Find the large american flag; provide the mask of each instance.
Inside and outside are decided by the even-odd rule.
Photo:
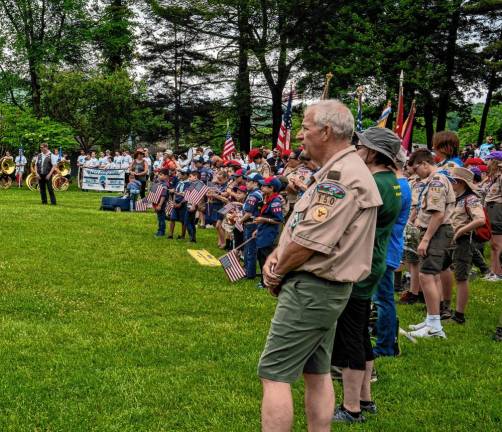
[[[291,90],[289,94],[287,106],[286,110],[283,115],[278,137],[276,147],[281,153],[285,150],[290,150],[291,137],[292,121],[291,119],[292,115],[292,99],[293,91]]]
[[[227,160],[231,159],[231,155],[236,152],[236,148],[231,135],[229,128],[227,124],[227,128],[226,139],[224,145],[222,156],[222,160]]]
[[[193,184],[185,194],[185,198],[184,198],[186,202],[195,206],[199,204],[208,192],[209,188],[201,181],[198,181]]]
[[[238,256],[238,250],[234,249],[227,254],[219,258],[220,263],[221,263],[224,270],[228,277],[231,282],[235,282],[245,277],[246,275],[245,271],[240,264]]]

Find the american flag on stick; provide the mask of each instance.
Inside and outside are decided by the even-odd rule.
[[[154,186],[147,196],[146,200],[147,200],[148,203],[154,204],[158,204],[161,198],[162,193],[164,189],[163,185],[157,184],[159,185],[154,185]]]
[[[285,150],[290,150],[291,136],[292,122],[291,118],[292,114],[292,98],[293,90],[292,88],[289,94],[287,106],[286,110],[283,115],[278,137],[276,147],[281,153]]]
[[[185,201],[190,204],[196,206],[201,202],[207,193],[209,189],[202,181],[198,181],[193,184],[185,194]]]
[[[231,282],[235,282],[239,280],[244,278],[246,275],[245,271],[240,264],[238,256],[238,250],[234,249],[227,254],[219,258],[219,260],[224,270],[228,277]]]
[[[224,160],[230,160],[233,153],[235,153],[236,149],[235,145],[234,143],[230,132],[228,120],[227,121],[227,128],[226,139],[224,145],[222,156],[223,161]]]
[[[138,212],[146,212],[148,207],[148,203],[146,199],[147,198],[140,200],[135,203],[135,211]]]
[[[169,199],[166,205],[165,213],[169,218],[171,214],[171,213],[174,208],[174,201],[175,200]]]

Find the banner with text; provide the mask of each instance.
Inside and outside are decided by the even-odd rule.
[[[82,189],[102,191],[119,192],[123,192],[125,184],[125,170],[121,169],[99,169],[83,168]]]

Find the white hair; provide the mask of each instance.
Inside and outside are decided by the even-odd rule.
[[[318,101],[307,108],[315,108],[314,115],[314,122],[318,127],[331,126],[333,133],[338,139],[345,140],[351,140],[354,132],[354,118],[349,108],[340,101],[335,99]]]

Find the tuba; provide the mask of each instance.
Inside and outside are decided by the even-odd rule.
[[[34,172],[31,172],[27,177],[25,181],[25,183],[29,190],[33,191],[37,191],[38,189],[38,180]]]
[[[0,159],[0,174],[8,175],[12,175],[14,173],[15,169],[15,163],[12,159],[5,157],[4,157]]]
[[[57,168],[61,176],[65,177],[70,174],[71,166],[70,167],[70,162],[65,160],[61,160],[57,165]]]
[[[68,189],[69,185],[69,180],[61,174],[57,173],[59,174],[55,174],[52,178],[52,185],[54,190],[57,191],[65,191]]]

